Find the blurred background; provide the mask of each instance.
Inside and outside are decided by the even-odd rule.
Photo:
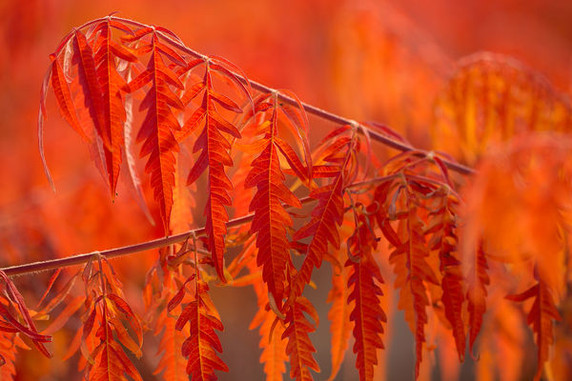
[[[438,0],[429,1],[307,0],[271,1],[193,0],[81,1],[73,0],[0,0],[0,205],[0,267],[130,244],[159,236],[160,231],[147,222],[126,186],[120,184],[117,200],[112,204],[105,184],[91,163],[86,147],[62,120],[53,103],[49,102],[45,141],[47,158],[59,192],[51,193],[38,153],[37,120],[40,87],[49,62],[49,55],[68,32],[88,21],[117,11],[119,16],[169,28],[190,47],[204,54],[223,56],[239,66],[250,78],[275,88],[292,90],[304,101],[352,119],[385,123],[421,148],[431,148],[430,134],[436,97],[453,74],[460,59],[483,50],[510,55],[544,76],[559,93],[572,94],[572,3],[568,0],[472,0],[468,1]],[[252,290],[222,288],[211,291],[226,328],[222,335],[224,352],[222,357],[232,371],[219,377],[223,380],[263,379],[262,367],[258,362],[258,333],[247,329],[257,307]],[[402,318],[396,318],[386,330],[392,334],[385,339],[388,350],[387,366],[390,381],[413,379],[413,342]],[[309,290],[322,318],[317,333],[312,337],[322,371],[315,379],[326,379],[329,374],[329,348],[326,295],[329,287],[328,269],[317,273],[318,290]],[[76,368],[38,358],[34,351],[20,351],[19,366],[27,369],[17,379],[36,380],[68,380]],[[129,299],[137,301],[145,273],[154,260],[156,253],[149,253],[136,262],[125,259],[114,262],[126,280]],[[28,276],[15,280],[32,304],[42,294],[49,275],[40,274],[31,282]],[[353,359],[350,355],[337,379],[354,380]],[[311,133],[313,142],[332,126],[312,120]],[[55,353],[63,353],[69,337],[63,331],[54,344]],[[463,379],[471,379],[470,365],[462,371]],[[151,378],[151,368],[141,372]],[[434,379],[445,378],[436,370]]]

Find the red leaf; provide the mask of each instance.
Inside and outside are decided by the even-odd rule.
[[[321,160],[333,163],[338,167],[338,171],[331,183],[313,190],[309,196],[319,201],[318,205],[314,208],[310,222],[297,231],[294,236],[295,241],[311,236],[313,237],[307,248],[306,257],[294,281],[293,287],[295,295],[301,295],[304,287],[309,283],[314,267],[320,268],[323,257],[328,249],[329,244],[339,250],[340,244],[338,229],[342,222],[344,211],[343,196],[345,189],[354,174],[349,172],[355,155],[359,148],[357,134],[353,133],[351,138],[342,136],[331,142],[321,155]],[[332,151],[330,147],[337,147]]]
[[[312,304],[305,298],[300,296],[293,301],[288,307],[285,322],[286,328],[281,338],[288,338],[288,343],[286,347],[286,352],[290,358],[290,377],[299,381],[308,381],[312,380],[310,369],[320,373],[320,369],[312,355],[316,351],[311,342],[308,334],[315,330],[314,326],[306,319],[305,312],[318,324],[318,316]]]
[[[51,70],[51,82],[52,88],[56,97],[57,103],[61,114],[68,124],[73,127],[75,131],[79,133],[84,139],[88,140],[87,135],[79,121],[71,95],[69,85],[64,75],[63,70],[59,61],[55,56],[53,59]]]
[[[229,134],[235,137],[241,137],[238,129],[232,124],[224,119],[214,102],[220,103],[222,98],[214,91],[212,74],[219,66],[205,61],[205,71],[202,82],[204,86],[204,92],[199,114],[195,111],[191,118],[191,122],[184,125],[181,135],[186,136],[189,130],[195,130],[200,124],[205,124],[194,145],[193,152],[202,151],[190,172],[187,181],[188,186],[194,182],[208,168],[207,202],[205,208],[206,221],[205,228],[208,240],[208,247],[212,254],[212,260],[221,281],[226,282],[224,271],[224,257],[225,245],[224,238],[227,232],[226,224],[228,216],[225,206],[230,206],[232,202],[228,192],[232,189],[232,184],[226,175],[224,167],[232,165],[232,160],[229,153],[231,144],[223,134]]]
[[[424,237],[423,224],[418,213],[418,195],[410,187],[410,183],[402,184],[403,179],[397,180],[400,185],[390,199],[387,189],[375,193],[384,198],[375,200],[384,207],[379,208],[382,214],[386,212],[382,210],[398,206],[405,211],[398,216],[400,219],[397,234],[387,225],[382,231],[389,241],[397,244],[391,254],[389,260],[394,267],[394,273],[396,274],[395,287],[400,289],[400,294],[398,307],[405,311],[405,318],[414,334],[416,345],[416,354],[415,377],[419,377],[419,368],[422,361],[423,347],[426,340],[424,329],[428,321],[426,308],[429,304],[426,283],[440,284],[426,258],[430,253]],[[387,219],[387,215],[376,220]],[[387,184],[381,186],[387,188]],[[381,220],[382,226],[385,222]]]
[[[7,324],[11,327],[10,332],[19,332],[29,337],[32,341],[35,347],[45,356],[50,359],[51,355],[44,345],[43,343],[51,341],[51,336],[48,336],[39,334],[32,319],[22,296],[12,282],[4,272],[0,270],[0,278],[3,284],[3,288],[10,304],[14,305],[20,313],[21,317],[24,321],[26,325],[21,324],[11,313],[4,305],[0,304],[0,315],[5,319]]]
[[[83,326],[82,345],[76,345],[81,348],[86,362],[86,379],[95,380],[112,380],[128,376],[135,380],[142,380],[140,375],[125,353],[123,348],[126,348],[139,358],[141,353],[142,332],[139,319],[133,312],[127,303],[122,299],[121,284],[117,278],[113,269],[105,258],[100,257],[97,261],[92,261],[87,264],[84,271],[85,277],[86,296],[85,304],[89,312]],[[125,328],[123,323],[129,323],[138,338],[137,342],[130,336]],[[94,266],[98,267],[94,273]]]
[[[527,322],[532,328],[536,336],[535,340],[538,348],[537,361],[537,371],[534,379],[540,381],[544,364],[549,358],[549,352],[554,343],[553,320],[561,321],[561,317],[555,305],[551,290],[541,278],[536,284],[520,294],[507,296],[507,299],[521,302],[534,297],[534,301],[527,317]]]
[[[472,356],[473,349],[476,338],[481,328],[483,321],[483,316],[486,310],[486,304],[487,292],[486,287],[491,282],[487,273],[488,267],[486,256],[481,244],[479,246],[472,261],[467,264],[471,267],[467,279],[467,283],[468,287],[466,296],[468,301],[469,321],[469,349]]]
[[[378,284],[383,284],[383,279],[371,251],[377,247],[376,239],[365,216],[359,215],[354,233],[348,240],[348,248],[352,256],[344,266],[354,268],[349,278],[347,286],[352,289],[348,299],[348,303],[354,302],[350,318],[354,323],[353,335],[355,340],[353,350],[356,355],[356,365],[362,381],[373,380],[374,374],[374,367],[377,363],[377,350],[384,347],[381,337],[384,331],[382,324],[388,321],[381,307],[379,297],[384,294]]]
[[[169,234],[169,224],[173,201],[173,189],[175,184],[176,154],[179,150],[179,145],[174,135],[180,130],[180,126],[173,113],[173,109],[182,110],[184,106],[176,94],[171,90],[170,85],[182,88],[182,84],[174,73],[172,69],[168,68],[164,62],[164,53],[156,47],[159,43],[157,36],[153,34],[150,44],[152,53],[146,70],[133,80],[129,85],[130,91],[140,87],[149,82],[151,86],[140,107],[148,110],[137,137],[137,141],[143,141],[140,156],[149,156],[144,170],[149,173],[155,201],[159,204],[159,208],[162,219],[165,234]]]
[[[380,305],[379,296],[383,295],[382,291],[377,283],[383,283],[383,280],[375,263],[367,260],[363,260],[358,263],[348,261],[345,266],[352,266],[354,270],[349,279],[348,287],[353,285],[353,289],[348,299],[348,302],[354,301],[355,305],[350,315],[350,320],[355,323],[353,333],[355,340],[353,350],[356,355],[356,367],[359,371],[360,376],[360,380],[373,380],[374,372],[374,366],[377,365],[377,350],[384,347],[381,336],[384,333],[382,324],[388,320]]]
[[[117,184],[124,145],[124,125],[126,118],[124,101],[121,89],[125,87],[125,81],[117,70],[117,59],[132,61],[136,60],[135,56],[123,52],[126,48],[121,49],[117,43],[112,40],[112,23],[110,19],[106,19],[95,26],[92,34],[95,38],[93,52],[99,89],[100,99],[95,98],[95,89],[90,88],[92,97],[88,99],[95,104],[93,108],[97,113],[95,127],[104,144],[105,161],[109,178],[110,191],[114,199]],[[85,66],[88,80],[91,72],[91,65]],[[87,55],[85,62],[90,62]]]
[[[458,202],[453,196],[444,194],[442,197],[437,197],[437,206],[431,214],[433,221],[434,230],[426,231],[433,234],[429,243],[430,250],[438,250],[440,265],[440,270],[443,277],[441,283],[443,291],[442,301],[445,309],[445,316],[451,325],[460,362],[464,361],[466,346],[465,324],[462,317],[462,313],[464,300],[463,284],[464,280],[462,273],[461,262],[459,261],[456,247],[458,243],[457,239],[455,218],[457,214],[456,209]]]
[[[208,285],[202,281],[198,280],[196,288],[195,300],[188,304],[177,321],[175,328],[180,331],[189,321],[190,329],[190,335],[184,342],[182,346],[182,356],[188,357],[188,361],[186,370],[193,380],[217,380],[214,370],[228,371],[226,364],[220,359],[215,351],[222,352],[222,348],[215,330],[223,331],[223,326],[219,319],[215,317],[216,312],[212,310],[213,306],[208,295]]]
[[[163,379],[171,381],[188,381],[188,376],[186,373],[186,359],[181,355],[181,350],[185,337],[184,333],[175,329],[176,320],[168,315],[166,310],[163,310],[157,319],[155,333],[157,335],[162,332],[161,340],[160,340],[158,352],[162,352],[158,365],[153,374],[157,375],[162,372]]]
[[[278,115],[279,107],[277,97],[271,93],[259,99],[256,103],[255,108],[264,110],[261,118],[257,118],[257,132],[264,135],[259,141],[261,154],[252,161],[252,168],[245,180],[245,188],[257,187],[257,191],[248,208],[255,213],[251,227],[251,231],[257,233],[256,245],[258,249],[257,264],[262,267],[262,275],[277,304],[278,309],[282,310],[282,301],[284,297],[285,283],[286,276],[285,272],[287,264],[290,260],[290,244],[287,238],[287,228],[293,225],[292,219],[284,207],[288,206],[300,208],[301,204],[297,197],[291,192],[285,184],[285,177],[280,167],[279,152],[284,152],[280,146],[280,132],[278,128]],[[291,154],[299,161],[295,153],[286,143],[281,143],[291,150]],[[269,107],[259,107],[269,103]]]
[[[352,324],[350,320],[350,314],[351,310],[348,298],[350,291],[347,286],[350,274],[350,268],[346,267],[342,267],[337,274],[333,268],[332,281],[332,287],[328,295],[327,302],[332,303],[327,317],[330,321],[332,370],[328,380],[334,380],[343,362],[349,339],[352,329]]]

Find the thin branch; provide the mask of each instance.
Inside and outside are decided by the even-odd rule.
[[[418,151],[417,156],[422,157],[427,155],[427,151],[421,150],[399,141],[392,138],[363,124],[348,118],[341,116],[304,102],[299,102],[295,99],[261,83],[246,78],[239,73],[233,72],[236,78],[252,88],[264,93],[276,93],[281,101],[297,107],[301,104],[307,114],[312,114],[322,119],[327,120],[340,125],[356,125],[360,127],[360,132],[367,130],[372,139],[389,147],[405,152],[414,150]],[[207,60],[210,58],[188,47],[180,40],[167,33],[160,30],[154,32],[171,45],[195,58]],[[114,19],[126,24],[132,25],[141,28],[154,28],[154,26],[149,25],[125,18],[117,17],[112,15],[107,16],[96,20],[93,20],[75,29],[83,29],[95,23],[108,19]],[[461,174],[470,175],[475,173],[474,169],[456,162],[442,159],[445,166]],[[58,52],[74,33],[69,33],[61,42],[56,52]]]
[[[307,114],[312,114],[322,119],[327,120],[340,125],[356,125],[360,127],[360,132],[367,130],[372,139],[389,147],[405,152],[414,150],[419,152],[415,154],[420,157],[426,156],[428,152],[414,147],[394,139],[359,122],[333,113],[304,102],[299,102],[295,99],[277,90],[256,81],[250,80],[239,73],[233,72],[236,78],[252,88],[263,93],[276,93],[281,101],[297,107],[301,104]],[[188,47],[180,40],[167,33],[160,30],[155,30],[155,33],[165,40],[169,44],[193,57],[208,61],[209,57],[194,50]],[[127,24],[142,28],[154,28],[154,26],[128,19],[110,15],[99,19],[91,21],[75,29],[82,29],[100,21],[107,19],[114,19]],[[442,159],[445,166],[461,174],[470,175],[475,173],[474,169],[456,162]],[[69,33],[62,41],[57,51],[67,42],[73,33]]]
[[[67,257],[1,268],[0,270],[10,277],[52,270],[59,268],[83,264],[87,262],[94,256],[99,255],[109,259],[163,247],[173,244],[182,242],[194,235],[198,237],[205,235],[205,228],[201,227],[178,234],[136,244],[100,251],[96,251],[88,253],[79,254]],[[236,227],[248,223],[254,218],[254,214],[247,215],[233,219],[227,222],[227,228]],[[310,197],[306,197],[300,200],[303,205],[316,200]]]
[[[263,93],[276,93],[281,101],[297,107],[301,104],[307,114],[312,114],[322,119],[327,120],[340,125],[359,125],[361,131],[363,129],[367,130],[373,140],[375,140],[389,147],[405,152],[414,150],[418,151],[417,156],[422,157],[426,156],[428,152],[414,147],[394,139],[361,123],[345,117],[341,116],[304,102],[299,103],[296,99],[284,94],[277,90],[258,82],[245,78],[239,73],[232,73],[240,80],[250,87]],[[168,34],[158,30],[155,32],[170,44],[195,58],[208,59],[208,57],[188,47]],[[475,173],[474,169],[456,162],[442,159],[443,163],[449,168],[461,174],[468,175]],[[150,27],[150,26],[131,20],[117,17],[109,16],[123,22],[140,27]]]
[[[79,254],[67,257],[13,266],[4,268],[0,268],[7,276],[12,277],[28,274],[46,271],[83,264],[87,262],[94,256],[102,256],[109,259],[112,258],[129,255],[163,247],[182,242],[191,237],[199,237],[205,235],[205,227],[193,229],[178,234],[140,243],[101,251]],[[402,174],[393,174],[387,176],[379,177],[356,183],[349,185],[347,189],[362,187],[390,180]],[[252,221],[254,213],[233,219],[227,222],[227,228],[237,227]],[[305,197],[300,200],[303,205],[316,200],[310,197]],[[414,176],[424,181],[434,182],[435,180]]]
[[[89,261],[93,256],[101,256],[109,259],[112,258],[129,255],[159,248],[182,242],[193,236],[198,237],[205,235],[205,227],[193,229],[178,234],[131,245],[99,251],[74,255],[67,257],[12,266],[4,268],[0,268],[7,276],[12,277],[51,270],[83,264]],[[390,180],[402,174],[393,174],[387,176],[379,177],[352,184],[347,187],[348,189],[372,185],[381,182]],[[227,228],[237,227],[247,223],[251,222],[254,217],[254,213],[244,216],[235,218],[227,222]],[[316,200],[310,197],[306,197],[299,200],[303,205]],[[416,177],[424,181],[435,182],[432,179]]]
[[[11,277],[26,274],[51,270],[59,268],[83,264],[95,255],[100,255],[106,258],[111,258],[128,255],[158,248],[181,242],[194,235],[201,236],[205,234],[205,228],[201,227],[171,236],[161,238],[132,245],[100,251],[75,255],[68,257],[20,265],[8,267],[1,269],[7,275]],[[247,85],[256,90],[265,93],[276,93],[281,101],[297,107],[301,104],[305,111],[320,118],[341,125],[360,125],[360,131],[367,130],[372,139],[392,148],[405,152],[415,150],[417,156],[424,157],[428,153],[392,138],[365,125],[322,109],[307,103],[301,102],[272,88],[255,81],[249,80],[238,73],[232,73],[239,79]],[[208,57],[191,49],[172,36],[159,30],[155,30],[165,41],[195,58],[208,59]],[[151,26],[135,21],[110,15],[100,19],[91,21],[75,29],[82,29],[103,20],[112,18],[125,23],[143,28]],[[475,173],[474,169],[449,160],[442,160],[447,167],[462,174],[469,175]],[[231,220],[227,224],[228,228],[235,227],[249,222],[253,219],[254,213]],[[71,38],[72,32],[61,41],[56,53]],[[314,200],[309,196],[300,201],[306,203]],[[354,186],[365,185],[365,184],[354,184]],[[381,179],[375,179],[370,182],[378,181]]]

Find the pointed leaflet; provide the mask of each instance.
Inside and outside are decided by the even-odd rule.
[[[288,361],[288,357],[286,354],[286,347],[287,341],[283,339],[284,328],[281,323],[277,321],[276,314],[270,309],[260,308],[250,324],[250,330],[259,327],[260,339],[259,347],[263,350],[260,356],[260,362],[264,364],[265,381],[283,381],[283,375],[286,371],[286,364]]]
[[[260,363],[264,363],[264,372],[266,377],[266,381],[283,381],[283,375],[286,371],[286,364],[288,360],[286,353],[286,349],[287,341],[282,338],[284,327],[280,322],[274,312],[269,306],[269,295],[266,283],[262,279],[259,273],[257,277],[258,280],[253,283],[253,287],[257,297],[258,310],[249,326],[250,330],[259,327],[260,341],[258,346],[263,349],[260,358]],[[251,273],[259,272],[258,266],[251,260],[246,265]],[[253,251],[254,245],[249,245],[246,250]],[[247,251],[246,255],[249,255]]]
[[[160,249],[158,262],[146,275],[144,294],[145,305],[151,319],[153,333],[156,337],[160,338],[156,354],[159,359],[153,373],[156,377],[161,374],[161,379],[177,381],[188,381],[188,376],[186,372],[186,361],[181,352],[182,345],[186,337],[184,333],[175,328],[176,321],[182,310],[180,304],[186,296],[191,299],[184,286],[188,284],[178,266],[171,270],[167,262],[171,247],[165,247]],[[184,285],[180,290],[179,285]]]
[[[16,370],[16,356],[18,348],[26,349],[30,349],[18,334],[11,332],[0,331],[0,380],[14,380],[17,373]]]
[[[189,173],[187,185],[194,183],[203,172],[208,169],[207,201],[204,212],[206,219],[205,229],[207,234],[209,249],[212,254],[213,263],[221,281],[226,282],[224,271],[224,257],[225,245],[224,238],[227,231],[226,224],[228,217],[225,207],[232,204],[229,193],[233,186],[225,172],[225,166],[231,166],[233,163],[229,153],[231,144],[225,135],[230,135],[236,138],[240,138],[240,133],[236,127],[225,119],[220,108],[233,113],[241,112],[240,108],[230,99],[215,91],[213,80],[213,74],[229,75],[223,65],[209,59],[204,62],[205,66],[203,79],[199,86],[200,90],[194,93],[195,98],[202,90],[203,94],[202,101],[189,120],[183,128],[182,136],[187,136],[186,129],[193,130],[202,125],[202,130],[194,145],[193,152],[202,151]]]
[[[259,283],[255,283],[254,287],[257,292],[259,308],[255,316],[250,324],[249,329],[254,329],[259,326],[260,340],[259,347],[263,349],[260,358],[260,362],[264,364],[264,372],[266,377],[266,381],[282,381],[283,375],[286,371],[286,363],[288,360],[286,353],[286,347],[287,341],[283,339],[284,328],[282,324],[277,320],[278,318],[272,309],[268,308],[268,295],[261,277]]]
[[[138,319],[129,306],[122,298],[122,285],[111,266],[104,258],[99,258],[97,269],[95,269],[91,260],[84,269],[84,278],[87,298],[85,302],[86,308],[82,330],[82,353],[87,360],[86,369],[86,378],[93,380],[114,380],[118,378],[123,378],[125,374],[135,380],[142,380],[137,370],[125,353],[123,348],[126,348],[136,356],[141,357],[142,329]],[[136,334],[137,342],[132,338],[125,328],[125,324],[130,326],[132,332]]]
[[[441,299],[445,310],[445,316],[451,325],[460,362],[464,360],[466,345],[465,324],[462,317],[462,313],[464,300],[463,285],[464,281],[461,264],[458,258],[457,247],[458,242],[456,231],[456,226],[457,206],[459,202],[456,197],[451,194],[443,194],[436,197],[436,206],[430,214],[432,219],[432,224],[426,230],[426,234],[432,234],[429,243],[430,250],[438,250],[440,265],[440,270],[443,277],[441,281],[441,286],[443,291],[443,295]]]
[[[97,132],[103,141],[103,147],[112,197],[114,197],[118,178],[124,144],[124,135],[123,131],[125,119],[124,99],[121,90],[125,85],[125,81],[116,69],[121,61],[135,62],[138,58],[126,48],[112,39],[112,28],[116,28],[129,31],[128,27],[110,18],[106,18],[97,24],[92,32],[93,44],[93,59],[90,55],[90,49],[80,32],[76,33],[76,39],[81,55],[81,68],[80,72],[84,73],[85,83],[84,89],[89,89],[91,98],[86,97],[86,101],[94,104],[90,108]],[[95,65],[95,72],[99,86],[98,93],[93,79],[93,65]]]
[[[466,297],[468,301],[469,323],[469,349],[472,356],[473,354],[473,349],[476,338],[481,328],[483,321],[483,316],[486,311],[487,291],[486,286],[490,284],[490,279],[487,273],[488,268],[487,259],[481,242],[476,249],[472,251],[470,258],[465,258],[470,269],[467,278],[467,292]]]
[[[52,65],[42,88],[39,120],[39,136],[41,141],[43,135],[42,126],[45,110],[46,82],[51,75],[53,89],[62,116],[83,138],[91,142],[97,150],[101,151],[106,168],[101,170],[107,175],[112,195],[114,197],[120,168],[123,145],[123,126],[125,114],[121,90],[125,82],[116,69],[123,63],[136,61],[137,57],[126,48],[113,40],[112,29],[118,29],[125,33],[131,33],[130,28],[109,17],[97,21],[90,31],[88,38],[81,30],[75,30],[66,37],[55,53],[51,55]],[[77,75],[72,77],[71,65],[77,66]],[[79,105],[78,99],[82,99],[84,104]],[[97,136],[94,140],[94,131]]]
[[[348,298],[350,290],[347,286],[350,274],[350,268],[345,266],[338,270],[334,266],[332,270],[332,287],[329,292],[327,302],[332,303],[328,315],[328,319],[330,322],[331,344],[331,353],[332,369],[328,380],[334,380],[342,364],[348,344],[352,329],[352,324],[350,320],[350,314],[351,310],[348,302]],[[338,250],[337,256],[338,262],[342,262],[341,253],[346,251],[342,250]]]
[[[161,356],[156,368],[153,373],[155,375],[162,373],[162,378],[171,381],[188,381],[188,376],[186,373],[186,359],[181,355],[181,350],[185,337],[184,333],[175,329],[176,319],[168,314],[167,309],[163,309],[156,320],[155,331],[155,335],[159,335],[162,331],[158,352]],[[172,315],[180,315],[183,310],[179,307],[172,310]]]
[[[182,349],[182,355],[188,358],[186,371],[194,381],[211,380],[217,380],[214,370],[228,371],[228,367],[218,356],[216,352],[222,352],[222,347],[215,330],[223,331],[224,327],[219,319],[208,294],[208,284],[198,279],[196,285],[195,299],[186,306],[176,322],[175,328],[180,331],[188,322],[190,327],[190,336],[183,342]]]
[[[75,53],[72,58],[72,63],[78,66],[77,71],[78,75],[77,79],[84,95],[85,99],[85,104],[97,132],[101,135],[105,128],[103,95],[102,90],[98,81],[98,76],[96,64],[92,48],[83,32],[75,29],[72,41]]]
[[[358,369],[361,381],[372,381],[374,376],[374,367],[377,363],[377,350],[384,347],[381,337],[384,331],[382,324],[387,322],[386,316],[381,307],[379,297],[384,294],[378,284],[383,284],[383,279],[371,251],[376,247],[377,241],[365,216],[359,215],[358,224],[354,233],[348,240],[348,249],[351,253],[351,258],[347,260],[345,267],[352,267],[353,271],[348,281],[348,288],[353,288],[348,298],[348,303],[353,302],[353,308],[349,319],[354,322],[353,334],[355,341],[353,350],[356,355],[356,368]]]
[[[183,89],[183,85],[174,72],[164,61],[170,57],[165,54],[162,43],[156,33],[152,33],[150,42],[142,40],[143,48],[149,50],[151,54],[146,70],[141,73],[130,82],[128,86],[130,93],[149,83],[150,87],[141,103],[141,109],[146,109],[147,113],[137,136],[137,142],[143,142],[140,153],[141,157],[148,156],[145,171],[149,174],[155,200],[158,203],[165,233],[169,235],[169,224],[173,201],[173,188],[175,184],[176,154],[180,149],[174,134],[180,130],[180,126],[172,110],[184,110],[184,105],[171,88]],[[145,34],[138,37],[143,38]]]
[[[51,336],[41,335],[37,330],[22,296],[13,283],[3,271],[0,271],[0,290],[2,295],[0,299],[0,330],[9,333],[20,333],[28,337],[39,351],[45,356],[49,358],[51,355],[43,344],[51,341]],[[20,323],[20,319],[14,316],[10,310],[17,310],[25,324]]]
[[[554,343],[553,320],[561,321],[561,318],[554,302],[552,291],[541,278],[537,283],[525,291],[519,294],[507,296],[507,299],[515,301],[521,302],[534,297],[534,301],[527,317],[527,323],[532,326],[533,331],[536,335],[537,355],[537,371],[534,378],[536,380],[540,380],[544,364],[549,358],[549,351]]]
[[[249,210],[256,212],[250,230],[257,233],[257,244],[258,249],[257,264],[262,267],[262,275],[277,304],[278,309],[282,309],[282,301],[284,297],[284,288],[286,263],[290,260],[289,251],[290,247],[285,230],[293,225],[292,220],[284,206],[290,206],[300,208],[301,204],[297,197],[292,193],[284,183],[285,177],[280,166],[279,152],[290,162],[301,162],[288,144],[280,137],[279,124],[279,109],[277,94],[268,94],[258,99],[255,105],[257,130],[263,137],[256,143],[262,152],[252,162],[252,168],[245,180],[245,188],[257,187],[257,192],[251,202]],[[298,166],[290,164],[292,169],[299,173]],[[307,177],[306,171],[299,174]],[[283,147],[288,147],[289,151],[284,150]]]
[[[311,342],[308,334],[315,330],[314,326],[309,322],[305,315],[308,314],[318,325],[318,316],[316,311],[310,302],[305,297],[299,296],[288,304],[285,322],[286,328],[281,338],[288,338],[288,343],[286,347],[286,352],[289,356],[290,360],[290,377],[298,381],[310,381],[313,379],[309,370],[311,369],[319,373],[320,369],[312,354],[316,351]]]
[[[147,219],[153,227],[155,223],[144,197],[140,178],[137,172],[135,158],[133,155],[133,106],[133,94],[127,94],[125,101],[126,121],[124,125],[124,153],[127,164],[128,170],[133,188],[135,191],[136,200]],[[131,81],[131,74],[130,71],[127,75],[127,80]]]
[[[325,163],[313,167],[315,177],[324,177],[333,178],[330,183],[315,189],[310,193],[310,197],[318,200],[318,205],[313,209],[311,221],[295,233],[293,240],[298,241],[311,235],[312,239],[307,248],[305,259],[294,281],[293,287],[295,295],[301,295],[304,288],[310,281],[313,269],[321,266],[323,256],[327,253],[329,243],[338,250],[340,246],[338,228],[342,222],[344,212],[343,197],[346,185],[350,184],[355,173],[355,156],[359,149],[359,142],[356,131],[348,126],[337,129],[342,132],[351,131],[351,137],[333,135],[334,141],[327,141],[327,147],[322,153],[320,162]]]
[[[85,131],[85,126],[79,121],[71,93],[70,85],[66,80],[64,71],[61,65],[60,61],[56,55],[51,55],[52,62],[51,71],[48,75],[51,75],[51,85],[56,98],[60,113],[69,125],[84,138],[87,139],[87,135]],[[45,109],[45,105],[42,105],[40,110]],[[42,94],[45,98],[45,93]]]
[[[47,116],[46,105],[46,100],[53,67],[55,59],[51,54],[50,59],[52,60],[52,64],[47,71],[45,75],[43,80],[42,85],[40,92],[40,104],[38,114],[37,124],[38,134],[38,145],[40,157],[42,162],[46,178],[47,178],[51,188],[55,193],[55,186],[46,161],[44,149],[44,130],[43,123],[44,125],[44,120]]]
[[[418,213],[422,212],[418,209],[419,199],[424,195],[417,195],[415,189],[415,182],[403,177],[390,186],[386,182],[376,189],[376,200],[380,205],[377,218],[385,237],[394,248],[388,261],[393,265],[396,276],[395,287],[400,289],[400,294],[398,307],[405,311],[405,318],[414,334],[416,345],[416,362],[415,371],[416,379],[419,375],[419,367],[422,361],[423,343],[426,342],[424,328],[428,321],[426,308],[429,304],[425,282],[439,284],[438,279],[425,258],[430,254],[424,237],[423,224]],[[385,210],[390,210],[394,218],[399,219],[398,230],[396,233],[386,221],[389,217],[385,214]],[[390,196],[391,191],[387,188],[393,189],[394,194]]]

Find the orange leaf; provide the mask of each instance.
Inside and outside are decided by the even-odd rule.
[[[244,182],[246,188],[257,187],[257,191],[252,200],[249,209],[256,212],[250,230],[257,233],[257,239],[256,244],[258,248],[257,264],[262,267],[262,276],[281,311],[284,296],[286,273],[286,267],[290,260],[290,246],[287,236],[287,228],[293,225],[292,219],[284,207],[288,206],[300,208],[301,204],[299,200],[285,185],[285,177],[280,167],[279,152],[284,152],[280,144],[284,145],[290,149],[291,153],[300,162],[293,150],[279,137],[278,118],[279,107],[277,96],[271,93],[257,100],[255,107],[264,110],[262,117],[256,119],[258,133],[264,135],[261,139],[260,155],[252,161],[252,168]]]
[[[306,319],[305,312],[318,324],[318,315],[311,303],[305,298],[300,296],[293,301],[288,307],[285,322],[286,328],[282,335],[282,338],[288,338],[288,343],[286,347],[286,352],[290,358],[290,377],[299,381],[310,381],[313,379],[310,372],[311,369],[319,373],[320,369],[312,354],[316,352],[310,340],[308,334],[315,330],[314,326]]]
[[[226,174],[224,166],[229,166],[233,163],[229,153],[231,144],[223,134],[229,134],[237,138],[241,136],[237,128],[222,116],[214,103],[220,104],[222,98],[214,91],[213,74],[217,72],[228,76],[233,77],[224,67],[209,60],[205,62],[205,72],[202,80],[204,93],[197,117],[197,110],[191,118],[192,123],[185,123],[181,135],[185,136],[189,133],[184,130],[195,130],[199,124],[205,124],[193,147],[193,152],[202,151],[191,170],[187,181],[188,185],[194,183],[202,173],[208,169],[208,197],[204,212],[206,219],[205,229],[207,234],[209,248],[215,268],[221,281],[226,282],[224,271],[224,257],[225,245],[224,238],[227,232],[226,224],[228,216],[225,206],[232,204],[229,192],[232,188],[232,184]],[[237,112],[236,108],[233,112]]]
[[[180,330],[189,322],[190,328],[190,335],[183,343],[181,352],[183,356],[188,358],[186,370],[193,380],[210,380],[217,379],[214,373],[215,370],[228,371],[228,367],[218,356],[216,352],[222,352],[222,347],[215,330],[223,331],[224,327],[217,317],[218,313],[212,309],[212,303],[208,294],[208,285],[199,279],[196,285],[195,299],[186,306],[176,322],[175,329]]]
[[[376,246],[377,242],[364,216],[360,215],[358,219],[358,225],[354,233],[348,240],[348,245],[354,259],[348,259],[344,267],[354,268],[348,280],[348,288],[353,288],[348,298],[348,303],[353,302],[353,308],[349,319],[354,322],[353,334],[355,341],[353,350],[356,355],[356,368],[358,369],[361,381],[372,381],[374,376],[374,368],[377,364],[377,350],[384,347],[381,337],[384,331],[382,324],[387,322],[387,318],[381,307],[379,297],[384,294],[378,284],[383,284],[383,279],[371,252]]]
[[[328,319],[330,320],[332,369],[329,380],[334,380],[340,368],[344,358],[352,328],[350,320],[350,314],[351,310],[348,302],[348,298],[350,290],[347,286],[350,274],[350,267],[343,267],[338,275],[333,269],[332,280],[332,287],[328,295],[327,302],[333,303],[328,314]]]
[[[538,350],[537,359],[537,370],[534,380],[540,380],[544,364],[549,358],[549,350],[554,344],[553,321],[562,319],[556,307],[551,290],[541,278],[536,284],[520,294],[507,296],[507,299],[520,302],[534,297],[534,301],[527,317],[528,324],[531,325],[533,330],[536,335],[536,342]]]

